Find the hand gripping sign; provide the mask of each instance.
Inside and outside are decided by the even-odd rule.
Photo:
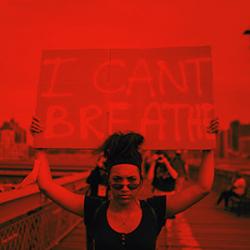
[[[214,136],[206,132],[206,127],[214,115],[212,84],[212,73],[211,52],[209,47],[178,47],[174,48],[140,49],[97,49],[75,50],[54,50],[44,51],[42,57],[36,113],[46,131],[35,138],[35,147],[80,148],[95,148],[102,143],[107,136],[117,131],[136,131],[145,136],[145,147],[151,149],[197,149],[214,147]]]

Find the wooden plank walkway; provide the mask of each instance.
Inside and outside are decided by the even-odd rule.
[[[85,227],[83,222],[79,224],[78,224],[76,228],[59,243],[60,244],[52,249],[54,250],[85,250],[86,248],[86,244]]]
[[[250,217],[240,217],[230,212],[224,211],[222,207],[216,207],[215,202],[218,194],[212,192],[207,197],[187,211],[176,216],[176,219],[172,220],[168,220],[158,239],[157,246],[157,250],[162,250],[166,249],[171,250],[198,250],[202,249],[213,250],[250,250]],[[52,249],[59,250],[82,250],[86,249],[85,244],[85,229],[83,223],[77,226],[58,246]],[[144,191],[144,196],[146,192]]]

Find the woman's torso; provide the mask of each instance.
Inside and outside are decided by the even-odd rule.
[[[93,249],[98,250],[107,250],[105,249],[114,250],[126,249],[131,250],[137,249],[144,250],[154,250],[158,233],[159,233],[161,226],[164,226],[163,220],[161,221],[155,212],[151,207],[146,201],[140,201],[140,205],[142,213],[141,219],[138,225],[132,232],[128,233],[120,233],[114,230],[110,225],[107,218],[107,211],[109,203],[108,201],[102,203],[93,217],[91,224],[92,229]],[[162,212],[157,214],[162,214],[161,217],[165,217]]]

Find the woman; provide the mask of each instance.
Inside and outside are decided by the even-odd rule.
[[[148,173],[148,179],[153,181],[152,182],[152,191],[155,195],[174,194],[175,192],[176,179],[178,178],[178,174],[177,172],[172,166],[168,158],[168,155],[163,151],[157,151],[152,157],[152,159],[149,172]]]
[[[155,249],[156,240],[161,228],[165,223],[165,218],[176,214],[185,210],[206,196],[212,187],[214,171],[214,156],[212,150],[203,150],[202,161],[197,182],[192,184],[186,189],[175,195],[170,196],[166,199],[166,195],[150,198],[146,200],[138,200],[137,195],[139,190],[142,185],[142,175],[141,171],[142,157],[140,151],[140,147],[143,142],[143,137],[135,133],[115,133],[108,138],[98,150],[99,152],[103,152],[108,169],[108,179],[111,196],[110,200],[106,200],[90,197],[84,197],[81,195],[73,193],[55,183],[52,179],[51,174],[45,152],[41,151],[37,152],[37,159],[40,164],[38,175],[38,184],[40,189],[50,198],[62,207],[80,216],[84,216],[85,223],[92,238],[92,248],[98,250],[108,250],[130,249],[151,250]],[[34,135],[43,131],[38,120],[34,119],[32,123],[31,131]],[[218,123],[215,119],[211,123],[208,129],[210,133],[215,133],[218,129]]]

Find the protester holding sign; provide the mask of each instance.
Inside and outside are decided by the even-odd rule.
[[[110,201],[76,194],[60,186],[53,181],[45,151],[38,151],[36,158],[39,162],[38,181],[39,188],[50,198],[62,207],[80,216],[84,216],[86,226],[91,234],[94,249],[99,250],[109,249],[110,250],[128,249],[155,250],[157,236],[165,223],[165,219],[183,211],[190,207],[206,196],[211,189],[213,183],[214,171],[214,154],[212,149],[202,150],[202,159],[197,181],[191,184],[187,189],[168,197],[164,195],[143,200],[138,200],[137,195],[142,185],[142,177],[141,166],[142,162],[141,147],[145,138],[137,133],[129,132],[131,133],[114,133],[107,138],[99,149],[99,152],[103,152],[108,169],[108,183],[111,195]],[[31,128],[33,135],[43,132],[39,121],[34,119]],[[206,132],[215,134],[218,130],[218,120],[212,120]]]

